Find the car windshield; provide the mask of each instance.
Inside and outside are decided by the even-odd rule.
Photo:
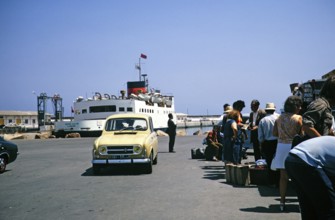
[[[105,130],[108,131],[113,131],[132,130],[139,130],[144,131],[148,128],[146,120],[141,118],[119,118],[115,119],[111,119],[106,122]]]

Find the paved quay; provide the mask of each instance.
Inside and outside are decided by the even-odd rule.
[[[91,148],[94,138],[59,139],[41,140],[13,140],[18,144],[20,154],[16,162],[8,165],[8,171],[0,175],[1,188],[0,195],[0,219],[4,220],[29,219],[118,219],[122,220],[155,219],[165,220],[176,219],[194,220],[211,219],[235,219],[239,220],[252,219],[258,220],[281,219],[289,219],[296,220],[300,219],[298,201],[292,189],[288,191],[287,212],[279,212],[279,190],[268,186],[234,186],[225,182],[225,170],[222,163],[195,159],[191,159],[191,148],[202,146],[201,142],[204,136],[182,136],[176,138],[175,153],[168,153],[168,137],[159,137],[159,153],[158,164],[153,166],[153,174],[142,174],[138,169],[131,167],[116,167],[105,169],[101,175],[93,176],[91,168]],[[242,162],[252,161],[252,155],[249,159]]]

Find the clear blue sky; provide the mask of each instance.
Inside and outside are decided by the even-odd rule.
[[[250,103],[252,99],[258,99],[264,109],[265,102],[274,102],[279,109],[290,94],[289,84],[320,77],[335,68],[335,1],[331,0],[248,0],[165,0],[99,0],[95,1],[81,0],[26,0],[1,0],[0,5],[0,65],[1,87],[0,110],[18,110],[37,111],[37,100],[32,91],[38,93],[45,92],[50,96],[58,92],[63,99],[65,116],[69,116],[72,103],[79,96],[91,96],[94,92],[118,94],[121,89],[126,89],[126,81],[137,81],[139,72],[134,68],[142,52],[149,57],[143,61],[142,70],[149,76],[150,86],[175,96],[176,111],[191,114],[221,114],[223,104],[242,99],[246,104],[245,113],[250,112]],[[47,110],[53,112],[50,102]]]

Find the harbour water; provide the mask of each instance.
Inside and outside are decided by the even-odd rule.
[[[191,136],[196,132],[200,130],[201,134],[205,134],[204,133],[209,131],[212,130],[212,126],[204,126],[200,127],[196,127],[182,128],[177,128],[177,132],[180,131],[185,131],[185,132],[187,136]]]

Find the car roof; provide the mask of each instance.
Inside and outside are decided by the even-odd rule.
[[[107,118],[107,119],[120,118],[143,118],[147,119],[152,118],[149,115],[137,113],[125,113],[123,114],[115,114],[108,117]]]

